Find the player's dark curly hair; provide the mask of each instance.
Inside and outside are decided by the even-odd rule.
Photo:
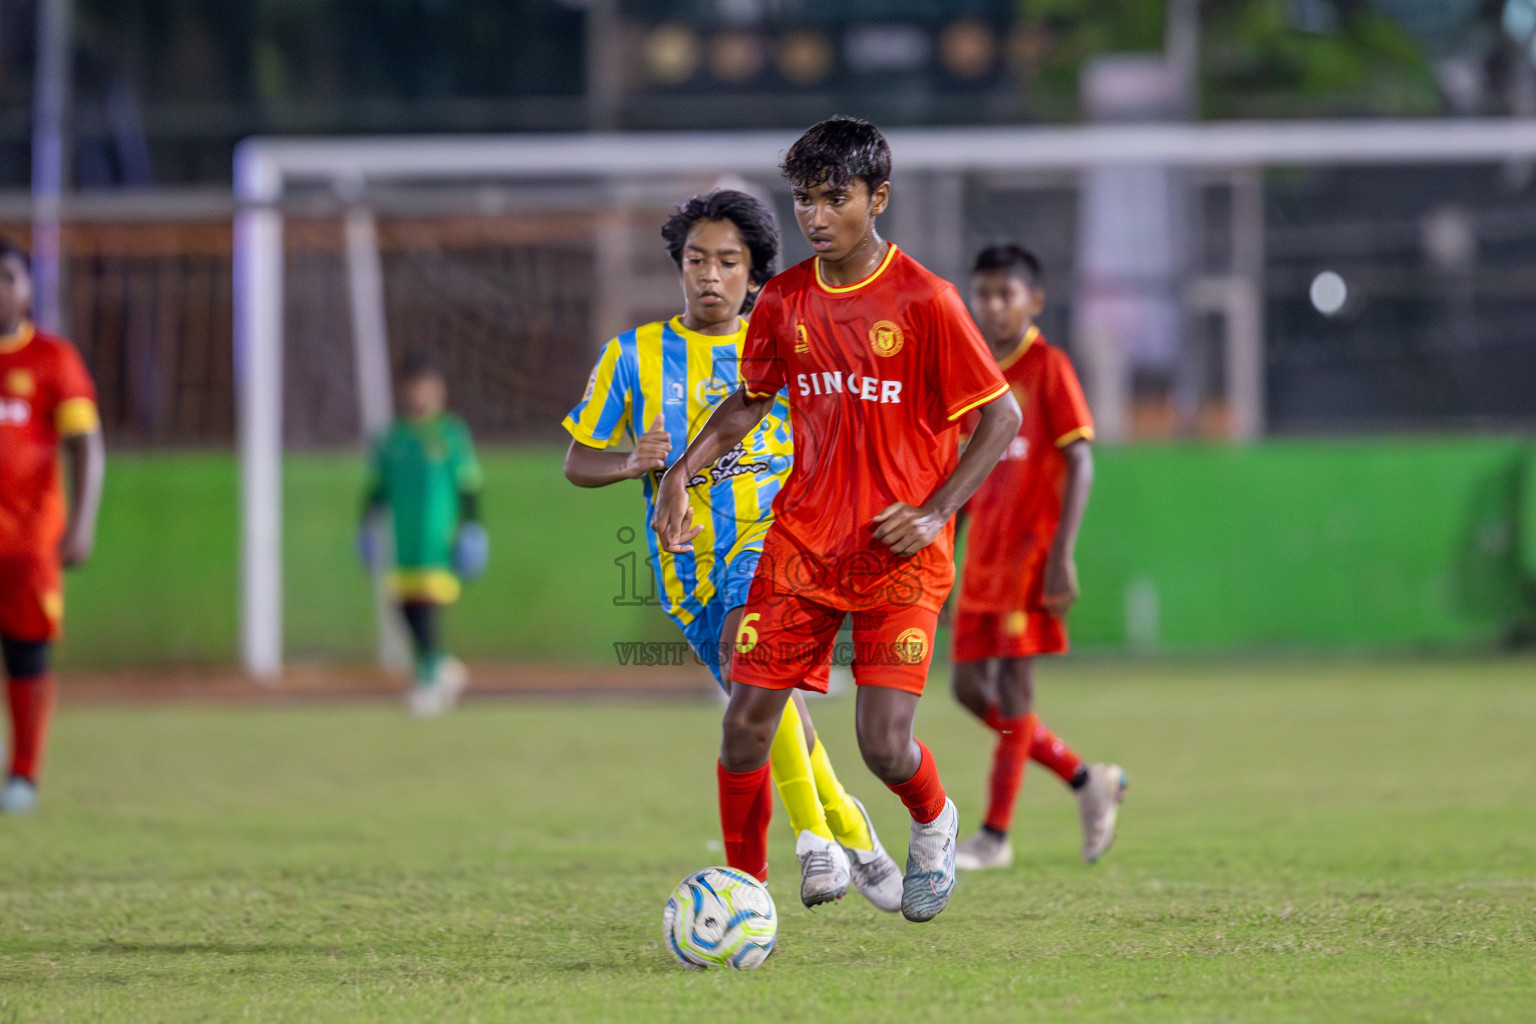
[[[1043,276],[1041,263],[1032,252],[1015,243],[989,245],[978,253],[973,264],[973,273],[1002,270],[1020,278],[1032,289],[1039,287]]]
[[[790,147],[780,168],[784,177],[795,187],[810,187],[826,182],[834,187],[846,186],[854,177],[861,178],[872,192],[890,179],[892,165],[890,148],[884,136],[875,125],[863,119],[839,115],[824,120],[812,126]]]
[[[717,189],[704,195],[696,195],[674,207],[661,230],[669,254],[681,270],[683,253],[689,233],[698,222],[709,220],[729,220],[735,225],[750,256],[749,281],[759,289],[775,274],[780,239],[773,213],[762,203],[744,192],[728,189]],[[756,290],[747,294],[741,313],[749,312],[756,298]]]
[[[31,269],[29,252],[17,243],[7,238],[0,237],[0,260],[8,258],[16,260],[30,275]]]
[[[435,353],[421,348],[408,348],[402,355],[400,361],[399,380],[405,382],[427,377],[444,377],[444,372],[442,363]]]

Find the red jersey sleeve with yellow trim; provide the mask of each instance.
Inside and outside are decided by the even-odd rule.
[[[0,558],[56,559],[58,542],[65,528],[66,506],[57,463],[61,437],[96,429],[98,425],[94,387],[75,349],[63,339],[37,332],[26,344],[9,352],[0,352]]]
[[[51,409],[41,410],[50,420],[61,438],[96,432],[100,427],[96,388],[76,348],[59,338],[54,347],[54,368]]]
[[[963,302],[952,285],[941,288],[926,311],[931,322],[925,325],[929,336],[930,378],[937,385],[933,390],[934,402],[929,411],[929,426],[936,433],[954,426],[973,411],[1005,394],[1008,387],[984,339],[975,326]]]
[[[1078,378],[1067,354],[1059,348],[1047,347],[1046,352],[1047,360],[1041,384],[1040,402],[1049,438],[1055,446],[1061,447],[1080,439],[1092,440],[1094,436],[1093,421]]]
[[[780,348],[780,336],[784,328],[783,307],[775,282],[771,279],[763,288],[750,316],[739,367],[742,382],[750,398],[761,398],[776,394],[785,387],[786,371]]]

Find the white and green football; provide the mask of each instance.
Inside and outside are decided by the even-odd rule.
[[[777,925],[776,908],[766,888],[749,874],[729,867],[711,867],[691,873],[680,882],[668,900],[663,915],[663,943],[678,962],[690,969],[721,968],[752,970],[761,965],[775,946]]]

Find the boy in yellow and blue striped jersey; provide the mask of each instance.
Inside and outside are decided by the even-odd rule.
[[[779,240],[771,214],[758,200],[738,191],[718,190],[678,205],[661,232],[680,270],[685,302],[684,314],[623,333],[606,344],[582,398],[562,423],[573,439],[566,456],[565,476],[578,486],[595,487],[641,478],[649,523],[658,478],[720,401],[737,388],[747,312],[758,290],[772,276]],[[724,688],[730,684],[731,645],[772,517],[772,503],[794,463],[787,399],[781,394],[775,407],[752,434],[690,481],[693,554],[662,551],[649,527],[646,536],[664,608]],[[883,911],[900,907],[902,873],[882,847],[861,803],[843,791],[798,692],[787,706],[771,750],[772,774],[798,837],[802,900],[808,907],[841,898],[850,882]],[[623,440],[633,442],[631,451],[610,451]]]

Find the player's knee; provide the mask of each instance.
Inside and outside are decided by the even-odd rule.
[[[998,668],[998,697],[999,709],[1004,717],[1012,718],[1029,713],[1033,708],[1032,661],[1026,658],[1003,659]]]
[[[962,662],[954,666],[951,685],[952,692],[957,702],[976,715],[984,715],[989,701],[983,683],[984,678],[979,664],[971,662]]]
[[[722,761],[757,762],[765,755],[772,743],[777,724],[775,720],[756,713],[756,709],[734,701],[727,708],[722,720]],[[726,764],[727,770],[734,770],[731,764]]]
[[[912,759],[912,739],[909,731],[891,728],[860,729],[858,737],[861,755],[868,769],[879,778],[889,782],[900,782],[910,777],[915,769],[910,763]]]
[[[0,649],[7,678],[13,680],[34,678],[46,674],[49,668],[50,641],[28,641],[11,638],[0,638]]]
[[[912,776],[914,769],[910,766],[911,758],[906,752],[891,748],[860,748],[866,765],[877,778],[887,782],[900,782]]]

